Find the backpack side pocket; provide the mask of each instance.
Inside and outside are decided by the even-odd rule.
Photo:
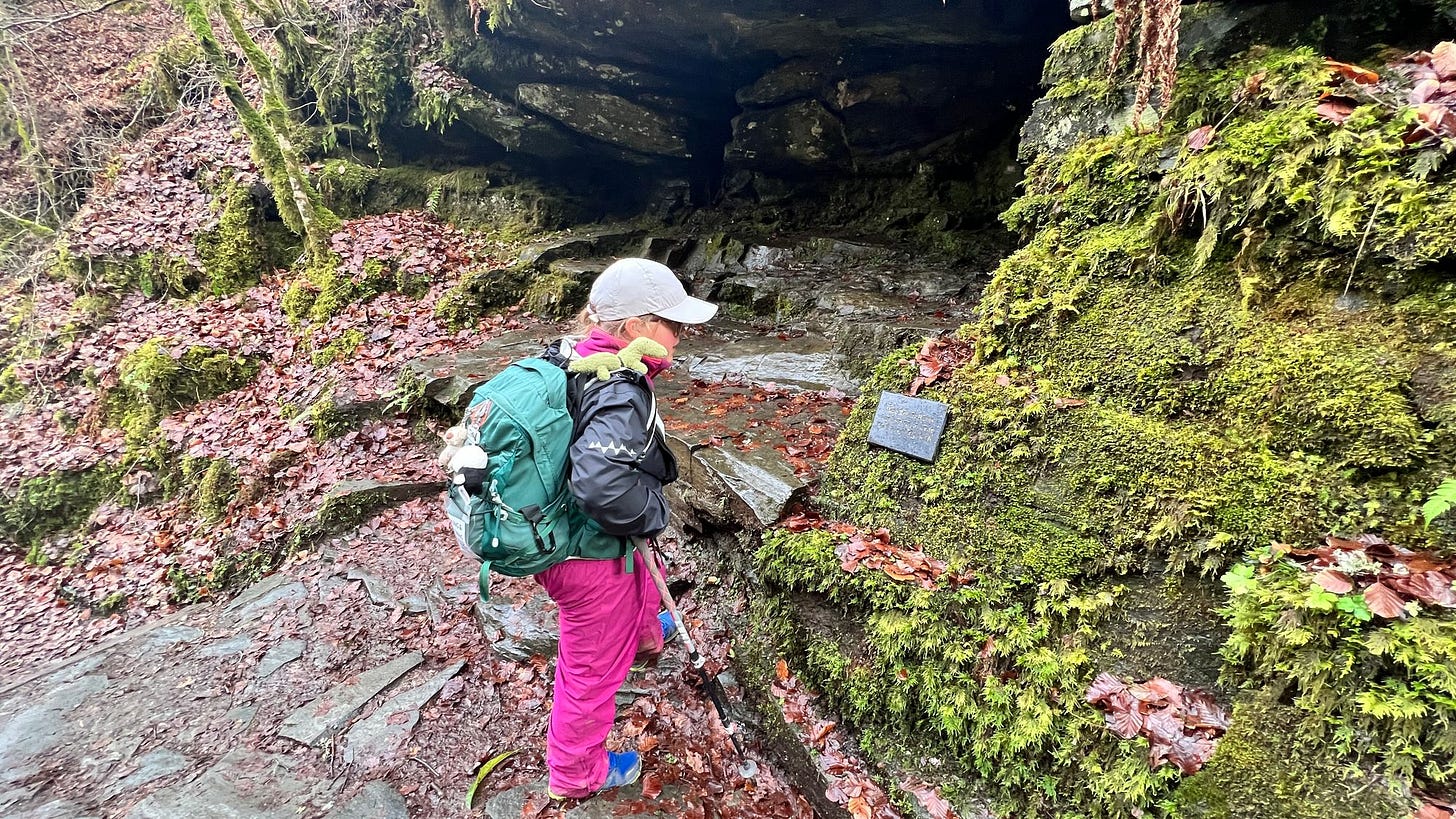
[[[493,516],[490,503],[482,498],[470,495],[463,486],[451,484],[447,488],[444,502],[445,510],[458,545],[465,554],[478,559],[481,557],[481,548],[488,536],[489,523]]]

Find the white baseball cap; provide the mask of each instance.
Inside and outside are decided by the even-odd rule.
[[[626,258],[614,262],[599,275],[592,286],[589,298],[591,308],[599,321],[615,321],[649,314],[684,324],[700,324],[708,321],[717,313],[718,305],[689,296],[682,284],[670,268],[663,264],[643,258]]]

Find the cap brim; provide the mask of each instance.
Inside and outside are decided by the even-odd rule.
[[[719,309],[718,305],[689,296],[673,307],[654,311],[655,316],[688,325],[705,323],[713,318]]]

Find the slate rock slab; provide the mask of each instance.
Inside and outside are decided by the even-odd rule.
[[[351,566],[346,573],[346,579],[362,581],[367,594],[373,603],[392,609],[397,606],[398,602],[389,584],[381,578],[371,574],[361,568]]]
[[[546,778],[526,783],[496,794],[482,803],[477,802],[487,819],[518,819],[524,815],[527,804],[531,799],[533,794],[537,795],[536,804],[541,804],[547,789]]]
[[[260,661],[256,674],[257,678],[262,679],[269,677],[284,665],[302,657],[305,649],[305,644],[302,640],[291,639],[280,642],[268,650]]]
[[[103,797],[103,801],[108,801],[115,796],[135,790],[147,784],[187,769],[192,762],[187,756],[168,748],[163,747],[150,751],[135,760],[136,770],[108,787]]]
[[[306,587],[300,582],[282,583],[278,582],[285,579],[281,574],[260,582],[255,588],[262,587],[257,594],[251,589],[232,603],[224,612],[233,617],[239,627],[257,619],[266,612],[281,603],[292,603],[304,599],[308,593]]]
[[[71,732],[70,716],[86,699],[103,691],[108,687],[108,679],[100,675],[88,675],[44,694],[28,706],[24,700],[14,701],[14,707],[0,708],[0,795],[11,786],[26,782],[39,773],[43,756],[48,752],[67,743]],[[0,798],[0,814],[22,794],[17,791]]]
[[[205,632],[195,627],[183,625],[169,625],[152,631],[146,637],[146,644],[150,647],[162,647],[182,643],[190,643],[205,637]]]
[[[554,656],[557,648],[557,636],[554,626],[554,616],[549,610],[549,598],[543,593],[530,598],[523,603],[517,604],[511,601],[477,600],[475,610],[477,622],[495,654],[520,662],[528,661],[533,655]]]
[[[231,656],[244,653],[251,649],[255,644],[250,634],[239,634],[231,637],[210,643],[198,650],[197,655],[203,658],[217,658]]]
[[[803,498],[808,486],[774,450],[756,450],[745,452],[725,447],[707,447],[695,451],[692,458],[710,472],[723,486],[735,502],[729,503],[740,523],[753,530],[765,529],[781,518],[790,504]]]
[[[7,819],[88,819],[98,815],[93,812],[88,812],[75,803],[67,800],[56,800],[35,808],[7,814]]]
[[[408,819],[407,804],[405,798],[386,782],[378,780],[369,782],[347,803],[326,814],[325,819]]]
[[[420,685],[396,695],[383,703],[371,715],[354,725],[347,734],[347,748],[356,760],[370,767],[394,750],[409,737],[419,719],[419,710],[440,691],[443,686],[463,668],[465,660],[453,664]],[[407,717],[401,721],[394,715],[404,713]]]
[[[303,813],[310,789],[310,784],[291,777],[287,760],[279,756],[235,749],[226,755],[194,781],[157,791],[140,802],[126,815],[126,819],[294,819]]]
[[[373,697],[387,688],[423,661],[423,655],[412,652],[383,665],[360,674],[355,682],[336,685],[318,698],[289,715],[279,728],[278,735],[315,747],[343,725]]]
[[[341,481],[330,488],[314,514],[294,527],[292,539],[296,545],[330,532],[346,528],[366,520],[380,510],[441,492],[443,488],[443,481],[409,481],[383,482],[367,479]]]

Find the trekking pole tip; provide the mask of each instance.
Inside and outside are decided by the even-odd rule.
[[[756,779],[758,772],[758,766],[754,760],[745,758],[739,763],[738,772],[741,777],[748,780]]]

